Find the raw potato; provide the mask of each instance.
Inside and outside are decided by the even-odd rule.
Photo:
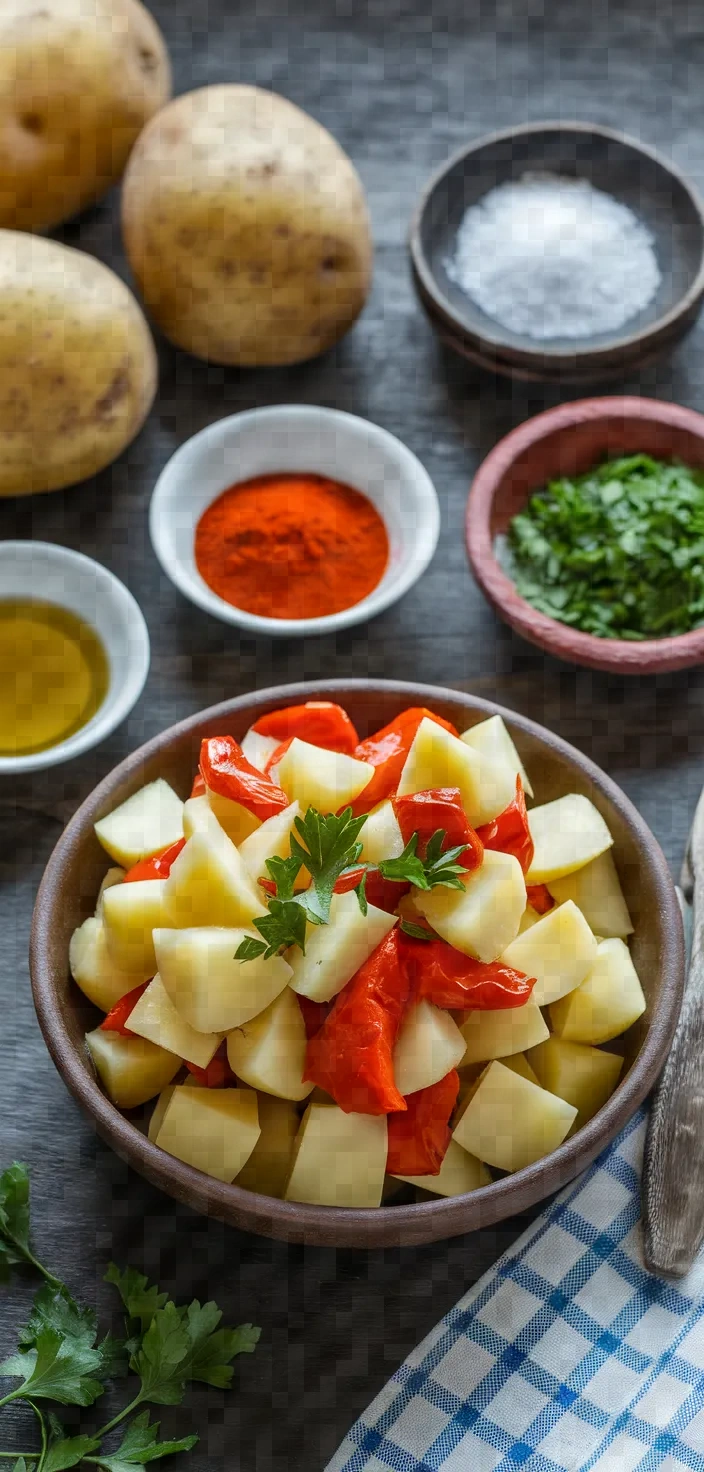
[[[96,902],[96,907],[95,914],[96,918],[102,918],[102,901],[105,891],[113,886],[122,882],[125,876],[125,870],[118,866],[112,866],[107,871],[101,883]]]
[[[261,734],[250,728],[245,735],[241,744],[241,749],[246,759],[259,770],[263,772],[268,761],[280,743],[276,739]]]
[[[115,886],[106,891],[103,897],[103,921],[107,946],[111,959],[119,969],[146,979],[157,971],[152,929],[168,924],[165,903],[166,880],[143,880]]]
[[[481,1076],[478,1084],[453,1132],[454,1139],[471,1154],[490,1165],[508,1171],[522,1169],[555,1150],[566,1137],[577,1115],[576,1108],[527,1080],[495,1060]]]
[[[461,1029],[466,1048],[462,1063],[462,1067],[477,1062],[486,1062],[496,1058],[504,1060],[508,1055],[522,1053],[525,1049],[533,1047],[548,1037],[549,1032],[539,1007],[531,998],[521,1007],[502,1010],[473,1011],[467,1015]]]
[[[95,825],[96,836],[107,853],[119,863],[129,868],[142,859],[153,855],[177,842],[183,835],[183,804],[171,787],[162,778],[142,788]]]
[[[295,737],[272,774],[292,802],[297,799],[303,814],[313,805],[322,815],[337,812],[360,795],[373,776],[374,769],[371,765],[344,754],[328,751]]]
[[[96,916],[86,920],[72,935],[69,950],[69,961],[71,973],[78,986],[89,1000],[106,1013],[124,996],[147,978],[148,972],[135,974],[125,972],[115,965],[108,949],[102,920]]]
[[[140,1037],[128,1038],[99,1028],[86,1035],[85,1041],[104,1089],[113,1104],[124,1110],[136,1108],[155,1096],[170,1083],[181,1066],[181,1059]]]
[[[528,796],[533,796],[533,790],[512,738],[501,716],[496,715],[470,728],[461,734],[461,739],[475,750],[497,764],[508,768],[512,779],[515,795],[515,779],[517,774],[521,776],[523,787]]]
[[[611,851],[607,850],[590,863],[574,873],[550,882],[550,891],[558,904],[571,899],[582,912],[594,933],[602,938],[626,938],[634,929],[627,907]]]
[[[210,790],[206,788],[206,797],[209,805],[219,824],[233,843],[237,846],[261,827],[261,821],[242,805]]]
[[[228,1183],[234,1180],[252,1153],[260,1134],[257,1109],[257,1096],[253,1091],[237,1089],[206,1089],[194,1090],[177,1085],[169,1101],[156,1138],[157,1146],[173,1156],[220,1181]]]
[[[252,1087],[277,1096],[297,1101],[304,1099],[312,1092],[313,1083],[303,1081],[306,1053],[306,1033],[300,1008],[294,994],[287,987],[271,1005],[251,1021],[232,1031],[228,1036],[227,1050],[230,1066],[237,1076]]]
[[[564,1099],[579,1111],[573,1128],[579,1129],[606,1103],[616,1087],[623,1065],[623,1059],[617,1055],[589,1046],[551,1037],[530,1052],[530,1062],[542,1087]]]
[[[147,126],[132,153],[123,188],[123,235],[130,263],[149,311],[165,334],[186,351],[215,362],[245,366],[273,366],[302,362],[330,348],[352,325],[364,305],[371,281],[372,246],[364,192],[350,160],[326,130],[283,97],[247,85],[216,85],[178,97]]]
[[[459,787],[462,804],[470,823],[478,823],[481,809],[480,778],[482,763],[478,754],[430,718],[424,717],[420,722],[403,767],[398,787],[399,796],[435,788]]]
[[[128,287],[96,258],[48,239],[0,229],[0,496],[14,496],[54,490],[87,479],[111,463],[135,437],[145,420],[156,392],[157,370],[155,350],[146,321]]]
[[[585,978],[596,960],[597,942],[584,917],[571,900],[551,910],[526,932],[516,938],[501,957],[505,964],[537,980],[530,999],[539,1006],[546,1006],[574,990]]]
[[[129,1015],[129,1027],[131,1031],[187,1061],[205,1069],[223,1040],[224,1034],[209,1034],[196,1032],[177,1012],[157,972]]]
[[[523,1053],[516,1054],[498,1059],[503,1065],[536,1085],[540,1085],[541,1081]]]
[[[447,1197],[465,1194],[491,1183],[491,1176],[486,1166],[463,1149],[452,1139],[449,1144],[440,1171],[436,1175],[410,1176],[398,1176],[391,1179],[405,1182],[438,1195]]]
[[[215,834],[221,826],[205,794],[201,794],[187,800],[183,806],[183,834],[186,839],[191,838],[195,832]]]
[[[240,855],[251,878],[254,882],[261,877],[269,878],[266,861],[274,857],[287,858],[290,854],[290,838],[294,831],[295,819],[301,815],[300,804],[294,801],[286,808],[265,821],[240,844]]]
[[[531,928],[540,921],[541,917],[540,913],[534,910],[532,906],[528,903],[521,919],[518,935],[521,935]]]
[[[362,845],[361,860],[376,865],[382,860],[400,857],[404,848],[402,834],[394,812],[392,802],[387,799],[372,810],[359,834],[359,841]]]
[[[550,803],[531,809],[528,814],[529,829],[534,843],[534,858],[526,878],[527,885],[543,883],[547,884],[581,868],[613,845],[613,839],[604,820],[589,799],[579,794],[569,794]]]
[[[151,1142],[155,1143],[169,1103],[175,1088],[175,1084],[169,1084],[160,1093],[155,1104],[148,1124],[147,1137]]]
[[[162,35],[148,11],[135,0],[42,0],[41,7],[22,0],[5,0],[0,15],[0,126],[4,143],[0,159],[0,227],[37,232],[53,228],[98,199],[119,179],[133,145],[144,125],[170,96],[170,67]]]
[[[634,1023],[646,1009],[646,1002],[639,979],[626,944],[618,938],[609,938],[598,944],[596,960],[589,974],[579,988],[550,1007],[550,1020],[554,1032],[566,1040],[596,1045],[617,1037]]]
[[[165,884],[164,900],[167,918],[159,924],[181,928],[204,926],[250,927],[253,920],[265,914],[266,910],[235,846],[223,830],[194,833],[173,864]]]
[[[444,940],[465,954],[485,962],[495,961],[516,937],[526,904],[525,884],[519,861],[509,854],[486,850],[481,867],[470,874],[461,891],[438,886],[428,891],[413,891],[414,905]]]
[[[236,959],[236,951],[247,936],[259,939],[255,932],[217,927],[200,927],[191,929],[159,929],[154,932],[155,951],[160,976],[173,1005],[184,1020],[200,1033],[228,1032],[260,1013],[279,995],[291,977],[291,968],[282,957],[258,958],[245,962]]]
[[[461,1032],[447,1010],[436,1007],[424,999],[409,1008],[404,1018],[396,1043],[393,1056],[394,1079],[399,1092],[405,1096],[435,1084],[455,1068],[462,1059],[465,1051],[465,1042]]]
[[[381,1204],[387,1154],[387,1117],[344,1112],[335,1105],[310,1104],[304,1113],[295,1147],[293,1165],[285,1193],[285,1200],[341,1207],[375,1208]]]
[[[397,917],[368,904],[366,916],[361,913],[356,893],[351,892],[333,896],[329,925],[307,926],[305,954],[297,947],[291,947],[286,954],[292,973],[291,988],[296,992],[318,1002],[329,1001],[342,990],[397,922]]]
[[[279,1199],[283,1197],[292,1162],[294,1147],[300,1123],[299,1115],[293,1102],[260,1092],[257,1096],[259,1121],[261,1133],[252,1153],[236,1180],[236,1184],[242,1188]]]

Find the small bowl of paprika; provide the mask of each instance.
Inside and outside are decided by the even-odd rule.
[[[371,618],[401,598],[423,573],[434,555],[440,528],[439,501],[429,476],[414,454],[388,431],[361,418],[337,410],[305,405],[282,405],[247,411],[219,420],[188,440],[170,459],[157,481],[149,513],[153,547],[164,571],[187,598],[216,617],[257,635],[295,637],[327,634]]]

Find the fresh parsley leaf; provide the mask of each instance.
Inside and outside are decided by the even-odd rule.
[[[418,834],[414,832],[409,840],[399,858],[380,861],[378,865],[379,871],[383,877],[390,880],[407,881],[422,889],[428,889],[423,862],[417,855]]]
[[[179,1404],[185,1392],[186,1373],[185,1369],[190,1347],[187,1333],[183,1326],[181,1314],[174,1304],[169,1301],[154,1314],[140,1345],[131,1358],[131,1367],[140,1377],[142,1383],[141,1398],[159,1404]]]
[[[258,940],[253,937],[246,937],[240,944],[235,954],[235,958],[244,961],[248,961],[256,959],[268,953],[269,949],[267,942]]]
[[[190,1343],[190,1352],[187,1364],[189,1378],[223,1389],[229,1388],[233,1374],[231,1360],[240,1353],[252,1353],[259,1339],[261,1330],[249,1324],[243,1324],[234,1329],[220,1328],[222,1313],[212,1301],[202,1306],[195,1300],[185,1311],[183,1321]]]
[[[29,1177],[26,1165],[14,1161],[0,1176],[0,1282],[7,1280],[11,1268],[22,1263],[30,1264],[39,1270],[47,1280],[57,1285],[58,1281],[36,1260],[32,1251],[30,1237]]]
[[[459,889],[463,887],[462,877],[467,872],[456,862],[468,845],[460,845],[442,852],[442,845],[446,836],[445,830],[438,829],[426,844],[426,854],[424,860],[417,856],[417,834],[412,835],[401,856],[395,859],[381,861],[378,866],[380,872],[385,878],[398,881],[405,880],[422,890],[428,890],[439,885]]]
[[[291,901],[294,896],[294,885],[302,866],[301,861],[295,857],[284,858],[276,857],[266,860],[266,866],[270,876],[276,886],[276,898],[282,901]]]
[[[295,826],[305,848],[293,834],[290,843],[292,855],[311,873],[311,887],[303,893],[300,902],[314,923],[328,923],[335,883],[344,870],[352,867],[361,855],[362,845],[356,840],[366,820],[366,814],[353,818],[351,806],[339,814],[322,815],[315,808],[309,807],[304,818],[296,818]]]
[[[232,1377],[231,1361],[237,1354],[252,1352],[261,1332],[248,1323],[235,1329],[220,1328],[222,1313],[213,1302],[202,1305],[196,1301],[181,1310],[170,1301],[156,1313],[138,1351],[133,1355],[131,1365],[142,1381],[141,1398],[159,1404],[177,1404],[182,1400],[187,1381],[198,1380],[222,1388],[229,1387]]]
[[[432,930],[416,924],[404,918],[400,919],[400,929],[410,937],[424,941],[431,941],[437,938]]]
[[[104,1392],[104,1385],[94,1377],[101,1368],[101,1354],[86,1345],[85,1340],[62,1336],[55,1328],[44,1327],[36,1334],[35,1347],[9,1357],[0,1367],[0,1375],[22,1379],[22,1383],[7,1399],[48,1399],[64,1404],[90,1406]]]
[[[83,1435],[61,1439],[50,1443],[47,1453],[42,1465],[42,1472],[63,1472],[78,1465],[88,1454],[98,1449],[100,1443],[97,1439]]]
[[[128,1332],[133,1333],[137,1326],[142,1334],[148,1329],[156,1312],[168,1302],[168,1294],[160,1291],[156,1285],[150,1285],[146,1277],[129,1267],[122,1271],[113,1263],[110,1263],[104,1281],[116,1287],[124,1305],[128,1322]]]
[[[30,1472],[24,1457],[20,1457],[13,1465],[12,1472]]]
[[[366,889],[367,871],[365,870],[359,883],[355,888],[355,890],[362,915],[366,917],[368,913],[368,903],[366,893]]]
[[[269,914],[255,920],[254,924],[266,942],[265,950],[257,952],[266,958],[277,954],[281,948],[296,945],[305,953],[305,941],[307,917],[306,910],[297,901],[282,901],[272,898],[269,902]],[[236,954],[239,959],[252,959],[252,952],[245,957],[239,955],[246,942],[243,942]]]
[[[148,1463],[166,1456],[190,1450],[198,1443],[198,1437],[193,1435],[177,1440],[158,1442],[160,1423],[150,1424],[149,1411],[143,1411],[129,1425],[118,1448],[112,1453],[89,1457],[89,1461],[112,1472],[132,1472]]]
[[[50,1328],[63,1338],[70,1339],[90,1349],[94,1348],[97,1335],[97,1319],[93,1309],[80,1307],[73,1299],[65,1287],[55,1289],[46,1283],[36,1293],[29,1322],[19,1331],[18,1342],[24,1349],[36,1346],[38,1338],[44,1329]]]

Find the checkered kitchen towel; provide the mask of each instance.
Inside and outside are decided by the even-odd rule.
[[[641,1110],[589,1171],[565,1191],[418,1347],[351,1430],[326,1472],[516,1472],[517,1467],[529,1472],[623,1472],[704,1472],[704,1264],[700,1261],[685,1280],[665,1281],[652,1276],[643,1267],[639,1218],[640,1176],[646,1117]]]

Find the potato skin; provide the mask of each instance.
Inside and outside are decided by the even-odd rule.
[[[92,257],[48,239],[0,230],[0,497],[54,490],[86,478],[111,463],[138,432],[153,402],[157,380],[156,355],[147,323],[133,295],[112,271]]]
[[[0,21],[0,227],[33,231],[50,229],[95,201],[121,176],[133,144],[145,123],[172,93],[168,55],[159,28],[139,0],[1,0]]]
[[[323,127],[281,96],[251,86],[218,84],[177,97],[146,126],[130,158],[123,189],[123,235],[130,263],[147,308],[164,333],[179,346],[205,360],[241,366],[276,366],[305,361],[330,348],[351,326],[364,305],[371,279],[372,245],[363,187],[349,158]]]

